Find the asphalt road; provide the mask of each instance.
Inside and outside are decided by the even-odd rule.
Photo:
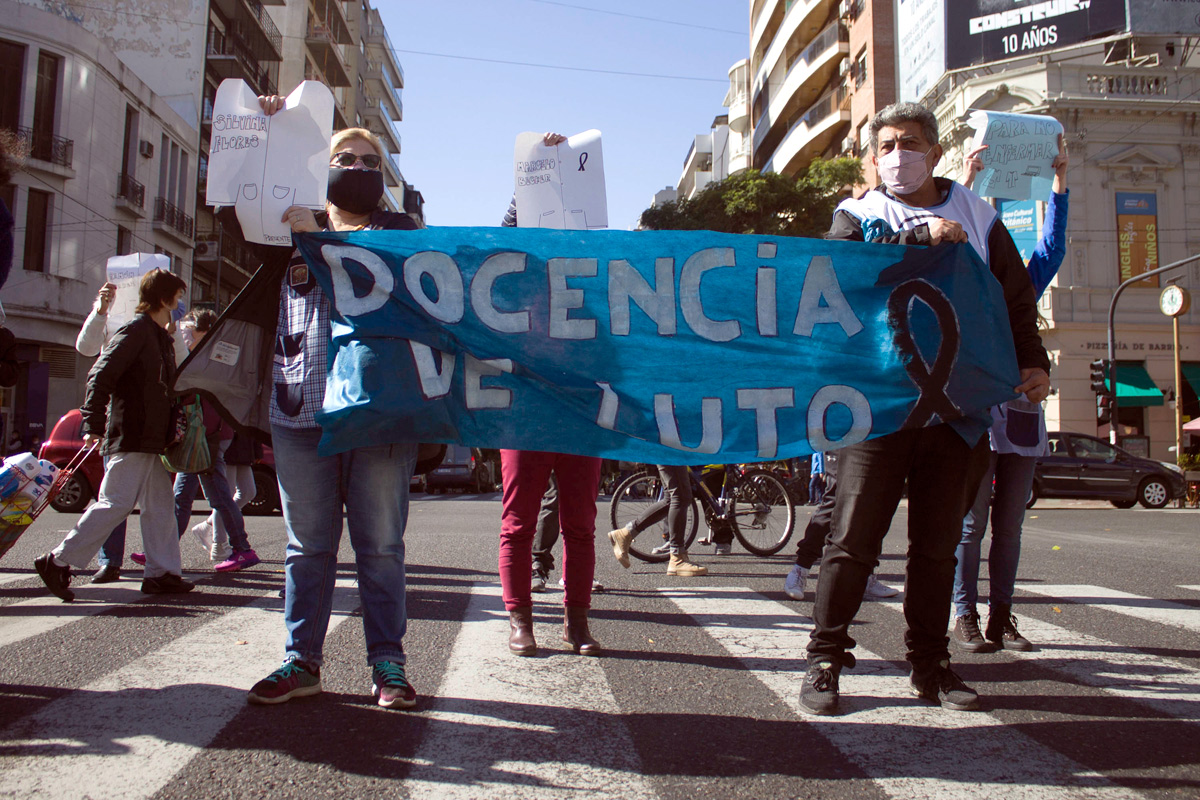
[[[264,564],[242,573],[216,575],[199,549],[184,539],[185,566],[200,588],[184,598],[143,597],[137,590],[138,570],[113,587],[90,587],[77,577],[79,599],[69,607],[48,596],[31,568],[33,557],[57,544],[75,517],[47,512],[0,563],[0,797],[319,797],[992,798],[1196,798],[1200,788],[1200,511],[1122,511],[1093,503],[1041,503],[1027,515],[1016,612],[1035,653],[955,654],[955,667],[984,697],[981,713],[957,713],[927,706],[907,693],[900,600],[865,603],[852,633],[859,640],[859,667],[841,678],[845,717],[815,719],[796,709],[812,600],[793,602],[781,592],[789,557],[754,558],[735,544],[733,556],[715,557],[706,546],[692,551],[713,573],[702,579],[667,578],[663,567],[640,564],[622,571],[606,546],[607,504],[601,503],[597,577],[608,588],[593,601],[594,632],[608,650],[604,658],[587,660],[560,649],[555,626],[561,616],[558,588],[537,600],[539,656],[524,660],[509,655],[496,573],[499,496],[416,496],[407,537],[409,572],[408,672],[422,699],[410,713],[381,710],[371,700],[349,543],[344,540],[337,607],[325,645],[324,694],[274,707],[247,706],[244,691],[276,666],[282,655],[282,519],[250,518],[248,532]],[[896,515],[878,576],[902,586],[906,511]],[[129,541],[139,542],[134,516]]]

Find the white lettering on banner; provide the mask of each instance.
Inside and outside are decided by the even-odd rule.
[[[660,336],[675,335],[677,328],[674,275],[674,258],[658,258],[655,262],[655,288],[651,289],[647,280],[625,260],[611,260],[608,266],[608,295],[611,335],[629,336],[631,324],[629,302],[633,300],[655,323]]]
[[[776,282],[777,274],[775,269],[761,266],[756,272],[756,311],[758,331],[761,336],[768,337],[774,337],[778,335]]]
[[[403,270],[405,286],[415,301],[431,316],[443,323],[452,324],[460,322],[464,314],[464,290],[462,274],[456,262],[448,254],[432,251],[422,251],[406,259]],[[430,298],[422,285],[423,275],[429,275],[433,281],[437,298]],[[339,303],[338,310],[343,311]]]
[[[701,443],[696,447],[688,447],[682,443],[674,410],[674,397],[669,394],[654,394],[655,417],[659,429],[660,443],[665,446],[684,451],[705,454],[716,453],[720,448],[723,438],[722,415],[722,404],[720,398],[703,398],[701,406],[702,428]]]
[[[509,409],[512,404],[512,390],[496,387],[484,387],[481,380],[485,376],[493,377],[513,372],[513,362],[509,359],[499,359],[481,360],[465,353],[465,405],[468,410],[497,409]]]
[[[433,349],[426,345],[409,340],[409,344],[418,376],[420,388],[425,399],[429,400],[443,397],[449,394],[455,366],[456,355],[437,350],[441,363],[440,371],[435,361]]]
[[[358,247],[326,244],[322,246],[321,251],[323,257],[330,267],[332,284],[334,289],[334,304],[340,312],[348,316],[364,315],[383,307],[387,302],[394,288],[395,276],[380,256],[368,250]],[[349,274],[343,264],[343,260],[351,260],[365,267],[373,278],[372,285],[366,295],[357,298]]]
[[[754,410],[756,414],[756,422],[759,457],[770,459],[776,456],[778,445],[777,409],[794,407],[794,390],[791,386],[767,389],[738,389],[737,394],[738,408],[744,410]]]
[[[869,402],[861,392],[847,385],[834,384],[821,387],[814,395],[809,405],[807,419],[807,430],[809,443],[814,452],[821,452],[862,442],[869,436],[873,423],[873,419]],[[849,430],[840,439],[830,439],[826,432],[826,419],[829,409],[835,405],[841,405],[850,410],[852,420]]]
[[[587,340],[596,338],[597,325],[595,319],[571,319],[568,314],[569,310],[583,308],[584,290],[568,288],[566,277],[595,277],[598,273],[598,260],[593,258],[553,258],[546,261],[549,280],[549,337],[555,339]]]
[[[472,307],[480,321],[493,330],[502,333],[526,333],[532,330],[529,311],[502,312],[497,309],[492,301],[492,292],[495,281],[502,275],[525,272],[527,257],[524,253],[507,252],[493,255],[484,260],[471,282],[470,297]]]
[[[814,325],[830,323],[840,325],[848,338],[852,337],[863,330],[863,325],[849,305],[842,291],[830,258],[825,255],[812,258],[805,274],[803,288],[793,332],[798,335],[811,337]],[[823,298],[827,305],[820,305]]]
[[[970,19],[969,24],[969,33],[973,35],[989,31],[1013,27],[1061,16],[1090,8],[1091,0],[1048,0],[1050,1]]]
[[[708,317],[704,310],[701,297],[701,284],[704,273],[712,269],[737,266],[733,248],[709,248],[697,252],[688,258],[683,267],[680,279],[680,303],[684,318],[694,333],[710,341],[721,342],[732,341],[740,336],[741,326],[737,320],[716,321]]]
[[[619,403],[619,398],[613,390],[610,383],[597,381],[597,386],[603,391],[599,411],[597,415],[597,426],[614,431]]]

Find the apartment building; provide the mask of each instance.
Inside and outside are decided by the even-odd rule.
[[[729,88],[722,103],[727,112],[714,118],[708,133],[696,135],[685,159],[683,169],[675,191],[678,199],[690,199],[711,183],[719,181],[750,167],[750,134],[748,90],[749,62],[743,58],[728,69]]]
[[[169,254],[173,269],[190,283],[197,151],[195,130],[178,110],[187,111],[187,103],[169,103],[117,56],[105,41],[71,18],[20,3],[5,2],[0,20],[0,127],[16,131],[30,151],[24,169],[0,192],[15,218],[13,269],[0,297],[7,317],[5,324],[18,339],[21,376],[17,387],[0,390],[0,426],[6,439],[15,428],[27,444],[42,436],[64,412],[81,404],[90,361],[74,352],[75,338],[103,281],[108,257],[133,252],[155,252]]]

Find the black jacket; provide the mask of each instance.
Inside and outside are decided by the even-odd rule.
[[[1002,221],[998,217],[990,230],[988,238],[989,268],[1002,287],[1008,313],[1019,368],[1040,368],[1050,373],[1050,361],[1037,330],[1037,309],[1031,280],[1018,250]],[[827,239],[864,241],[861,221],[844,209],[835,213]],[[872,240],[890,244],[929,246],[931,242],[928,225],[923,224]],[[937,184],[944,192],[948,182],[938,177]],[[882,186],[872,191],[883,191]]]
[[[89,373],[85,400],[81,408],[84,433],[105,437],[102,453],[106,455],[124,452],[162,453],[170,442],[172,415],[169,388],[175,377],[174,345],[168,333],[146,314],[138,314],[113,335]]]

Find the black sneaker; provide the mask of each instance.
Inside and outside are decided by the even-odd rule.
[[[549,577],[548,572],[540,569],[535,569],[533,573],[531,585],[531,592],[536,593],[542,593],[546,592],[548,579]]]
[[[978,709],[978,694],[968,686],[950,669],[948,660],[942,660],[931,667],[919,668],[914,665],[910,680],[911,690],[913,695],[938,704],[947,709],[965,711]]]
[[[75,598],[74,594],[69,588],[71,580],[71,572],[69,567],[60,567],[54,563],[52,554],[48,553],[35,559],[35,569],[49,590],[65,602],[72,602]]]
[[[91,584],[101,584],[115,582],[120,580],[121,571],[119,566],[112,564],[107,564],[100,567],[91,579]]]
[[[1030,641],[1023,637],[1016,628],[1016,617],[1010,613],[1011,606],[998,606],[989,615],[985,638],[1000,648],[1018,651],[1031,651],[1033,647]]]
[[[979,627],[980,616],[976,611],[955,618],[953,638],[957,647],[967,652],[975,653],[992,651],[994,647],[982,634]]]
[[[178,575],[168,573],[158,577],[143,579],[140,591],[146,594],[180,594],[190,592],[195,588],[195,584],[183,579]]]
[[[800,697],[800,708],[807,713],[815,715],[837,715],[839,711],[838,706],[839,690],[838,686],[840,667],[828,660],[820,660],[810,664],[804,677]]]

